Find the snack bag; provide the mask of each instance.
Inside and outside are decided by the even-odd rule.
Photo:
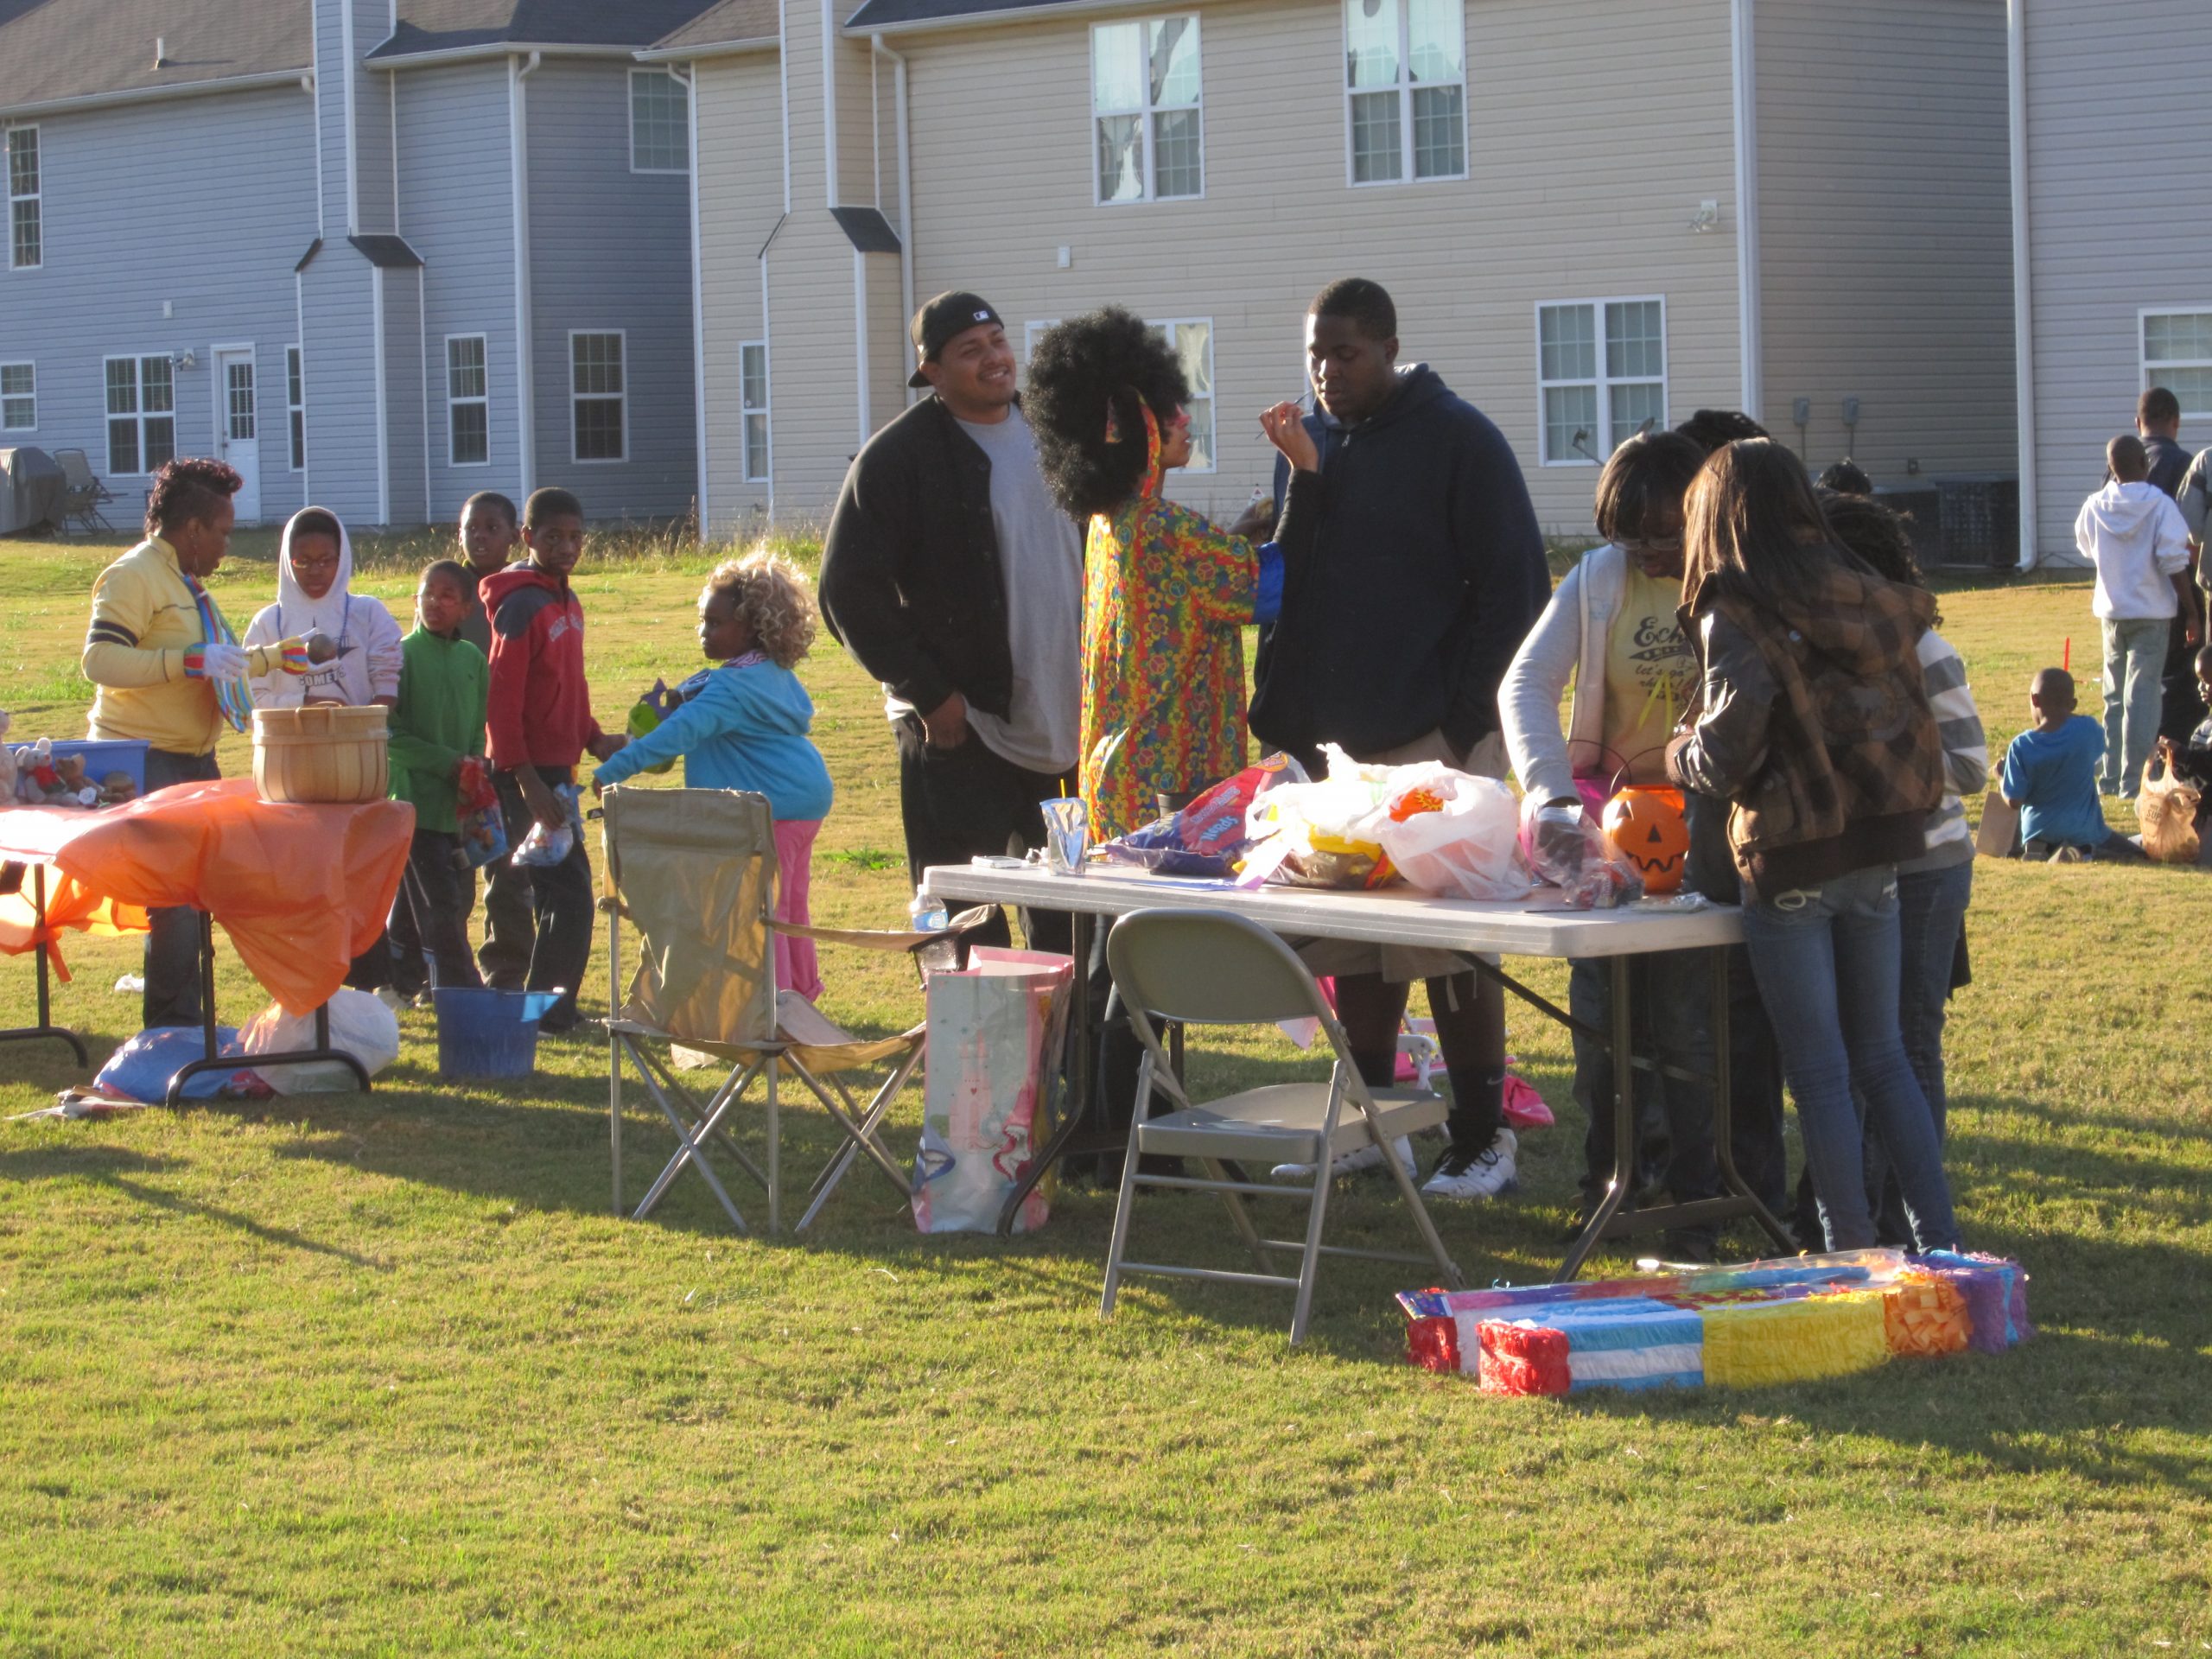
[[[580,788],[574,784],[559,786],[555,791],[562,802],[566,822],[551,830],[541,822],[534,822],[512,861],[514,864],[526,868],[551,868],[563,862],[582,831]]]
[[[1515,900],[1526,897],[1534,884],[1516,834],[1517,807],[1511,790],[1503,781],[1446,770],[1395,792],[1377,832],[1382,851],[1409,886],[1444,896],[1476,899]]]
[[[1248,814],[1254,802],[1264,792],[1290,784],[1306,784],[1307,777],[1294,758],[1279,753],[1213,785],[1177,812],[1094,849],[1095,855],[1109,862],[1137,866],[1164,875],[1225,877],[1233,874],[1249,846]]]
[[[1523,798],[1518,839],[1529,867],[1537,879],[1560,889],[1572,909],[1609,908],[1643,898],[1643,886],[1632,867],[1615,855],[1596,818],[1578,804],[1541,804],[1532,798]]]
[[[626,735],[632,739],[642,737],[654,730],[683,699],[681,691],[671,691],[662,679],[657,678],[653,687],[640,697],[629,711],[625,722]],[[672,759],[643,769],[655,775],[667,774],[675,764]]]
[[[489,764],[482,756],[464,757],[456,782],[458,834],[462,858],[469,868],[479,868],[507,854],[508,842],[496,791],[492,783]]]
[[[1299,886],[1376,888],[1397,880],[1397,874],[1381,842],[1381,826],[1388,821],[1389,804],[1395,797],[1448,771],[1438,762],[1403,767],[1370,766],[1356,763],[1335,745],[1322,746],[1328,770],[1324,781],[1278,786],[1255,800],[1247,813],[1247,832],[1254,845],[1238,883],[1254,887],[1268,880]]]

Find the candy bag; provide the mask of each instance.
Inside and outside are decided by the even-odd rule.
[[[456,817],[461,853],[469,868],[479,868],[506,855],[508,847],[503,813],[491,779],[489,764],[482,756],[470,756],[463,758],[456,781]]]
[[[1248,812],[1261,793],[1285,785],[1306,783],[1306,774],[1294,758],[1279,753],[1211,786],[1179,810],[1095,849],[1095,855],[1108,862],[1135,866],[1167,876],[1224,877],[1232,874],[1249,845]]]
[[[1533,884],[1516,834],[1516,803],[1510,788],[1502,781],[1447,770],[1399,790],[1388,804],[1386,816],[1377,832],[1382,849],[1409,886],[1440,895],[1475,899],[1516,900],[1526,897]]]
[[[629,711],[625,722],[626,735],[633,740],[654,731],[683,700],[681,692],[671,692],[664,679],[657,678],[653,687],[640,697]],[[658,776],[671,771],[676,761],[672,759],[642,769]]]
[[[561,864],[569,855],[582,830],[580,790],[575,785],[558,785],[556,791],[564,807],[565,823],[550,830],[541,822],[534,822],[512,861],[513,864],[527,868],[550,868]]]
[[[1610,908],[1643,897],[1643,883],[1629,863],[1614,854],[1596,817],[1579,804],[1539,804],[1532,796],[1522,800],[1518,842],[1529,867],[1538,880],[1560,889],[1572,909]]]
[[[1247,813],[1247,831],[1255,846],[1239,878],[1239,886],[1254,887],[1270,880],[1290,886],[1377,888],[1397,878],[1378,838],[1392,797],[1446,769],[1433,762],[1416,767],[1365,766],[1353,761],[1338,746],[1322,746],[1328,772],[1322,781],[1279,786],[1256,799]]]

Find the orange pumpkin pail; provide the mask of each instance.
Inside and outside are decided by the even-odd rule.
[[[1613,795],[1604,810],[1601,823],[1613,852],[1630,863],[1643,882],[1647,893],[1663,894],[1678,891],[1683,880],[1688,842],[1685,799],[1681,791],[1664,785],[1628,785]]]
[[[254,782],[262,800],[276,804],[359,804],[384,799],[388,792],[388,710],[381,705],[356,707],[315,703],[302,708],[255,710],[252,725]]]

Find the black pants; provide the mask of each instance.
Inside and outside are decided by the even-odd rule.
[[[949,750],[929,747],[919,720],[910,714],[894,723],[899,748],[901,811],[911,880],[918,885],[928,865],[966,865],[975,855],[1001,856],[1043,845],[1045,834],[1039,803],[1076,789],[1076,777],[1031,772],[995,754],[971,730],[960,745]],[[1071,947],[1071,922],[1065,912],[1024,912],[1022,925],[1031,947],[1065,954]],[[968,937],[971,944],[1008,944],[1012,934],[1002,912]]]
[[[504,855],[482,867],[486,918],[485,941],[477,955],[486,982],[499,989],[524,989],[535,944],[537,928],[532,869],[516,866]],[[469,899],[473,904],[474,883],[470,883]]]
[[[413,836],[409,861],[391,910],[386,937],[391,944],[391,983],[401,995],[412,998],[431,983],[442,988],[476,988],[483,983],[468,940],[467,920],[474,873],[461,863],[458,836],[419,829]],[[403,928],[411,947],[403,944]]]
[[[2207,709],[2196,677],[2195,663],[2198,648],[2186,641],[2186,620],[2178,614],[2171,623],[2167,656],[2162,671],[2162,709],[2158,734],[2170,739],[2177,746],[2186,746],[2199,724],[2206,718]],[[2125,780],[2130,791],[2138,787],[2139,779]]]
[[[143,1025],[146,1027],[201,1025],[204,1016],[200,974],[200,912],[188,907],[164,907],[149,912],[150,929],[143,956]],[[220,776],[214,754],[188,755],[149,747],[145,760],[146,792],[181,784],[216,780]]]
[[[541,1029],[556,1032],[572,1028],[577,1021],[576,995],[589,966],[594,923],[593,883],[588,859],[580,835],[559,865],[524,868],[531,878],[534,915],[532,941],[524,989],[565,993],[541,1022]],[[512,774],[497,774],[496,784],[511,848],[519,848],[534,820]],[[534,771],[550,790],[566,786],[573,780],[570,769],[539,766]]]

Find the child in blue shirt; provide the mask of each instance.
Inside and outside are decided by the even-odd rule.
[[[764,550],[717,566],[700,595],[698,632],[703,653],[719,666],[697,673],[678,688],[679,702],[660,725],[597,766],[594,791],[681,756],[688,788],[752,791],[766,796],[772,813],[779,867],[775,919],[797,925],[808,925],[810,849],[834,796],[827,766],[808,737],[813,710],[810,696],[791,670],[808,652],[817,628],[817,608],[802,575],[786,562]],[[823,991],[813,942],[779,932],[774,937],[778,986],[816,1001]]]
[[[2003,800],[2021,809],[2022,858],[2052,861],[2089,858],[2116,862],[2140,862],[2145,858],[2140,849],[2110,829],[2102,816],[2097,774],[2105,751],[2105,733],[2096,720],[2075,714],[2075,690],[2072,676],[2063,669],[2045,668],[2035,675],[2029,694],[2035,723],[2013,740],[2005,754],[1999,787]]]

